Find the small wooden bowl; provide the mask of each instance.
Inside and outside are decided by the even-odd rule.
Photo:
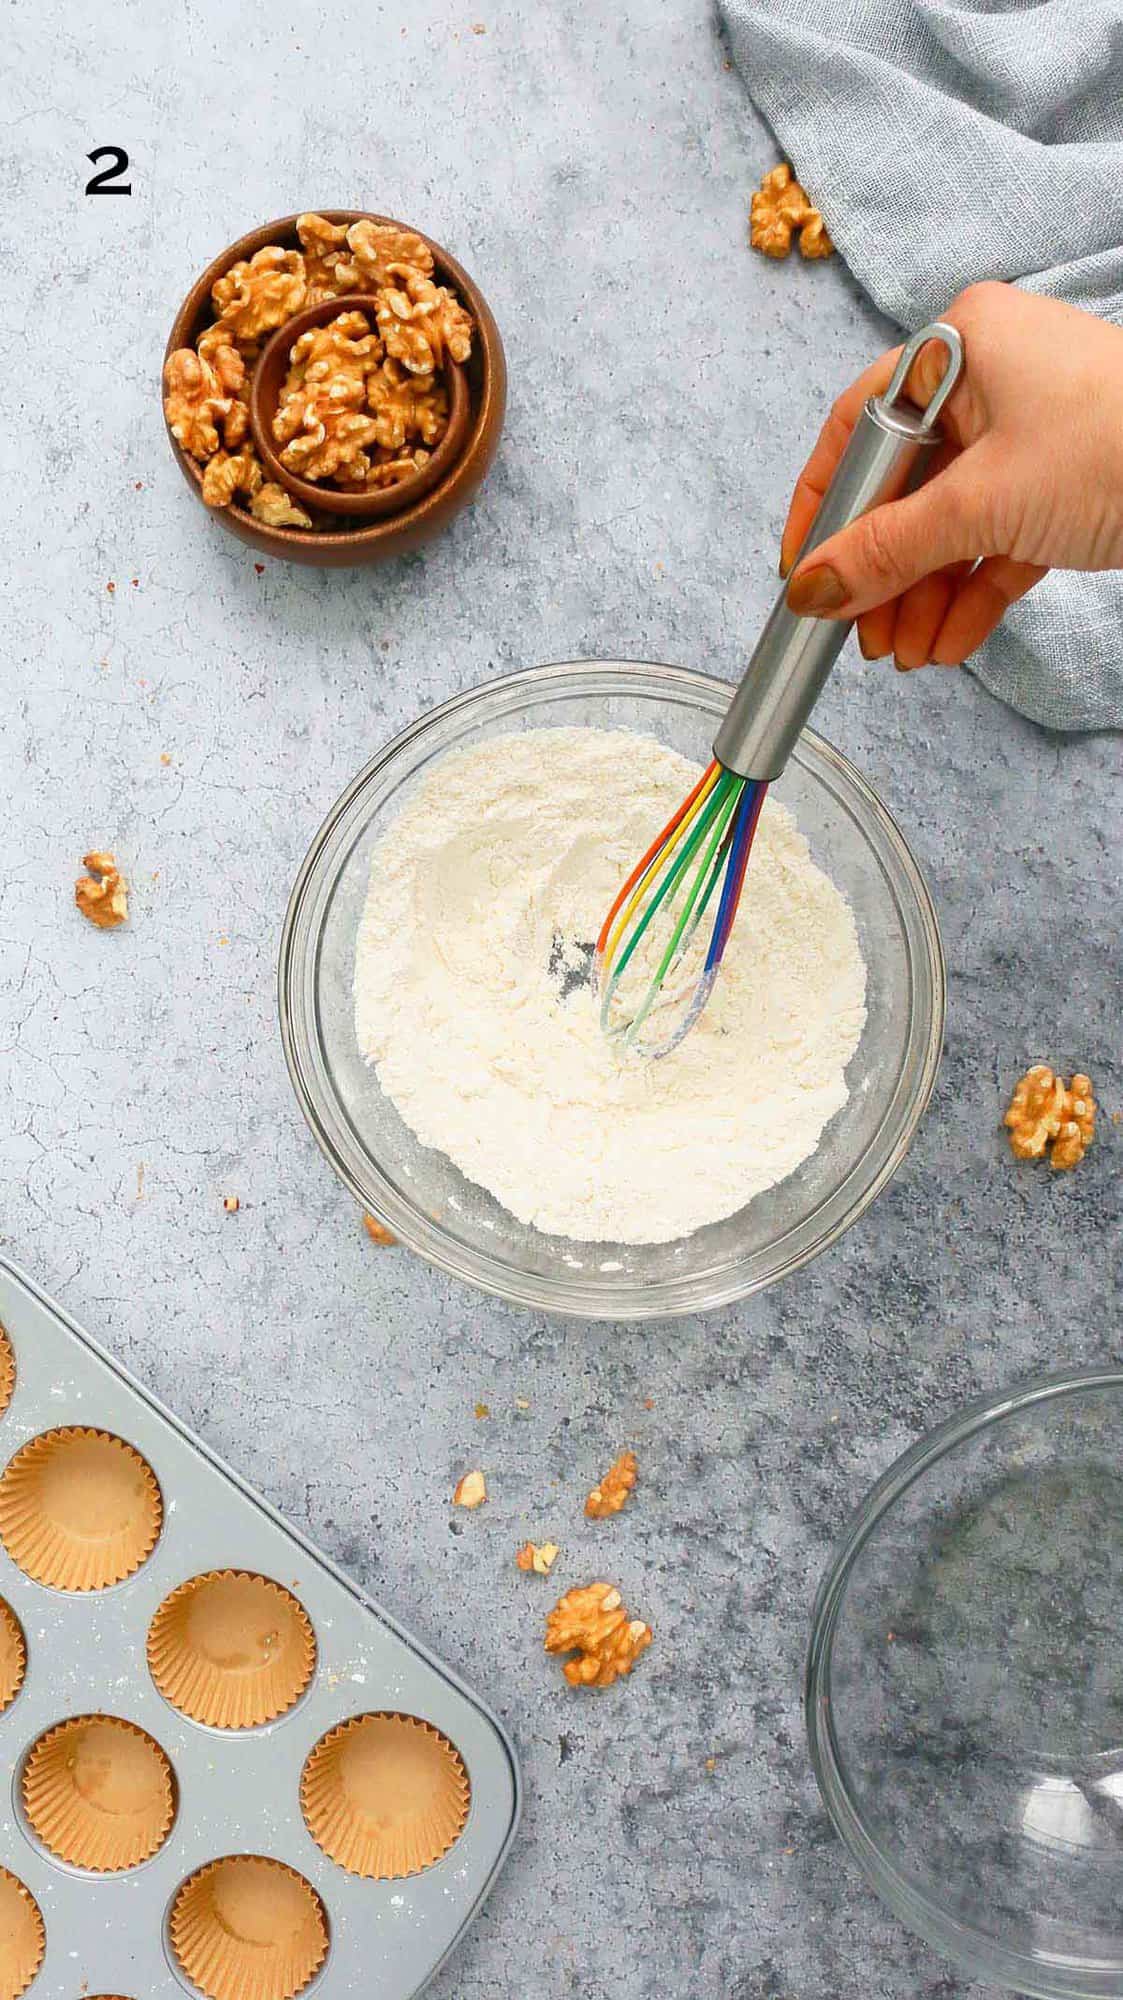
[[[205,511],[232,534],[270,557],[321,567],[364,565],[407,553],[437,535],[473,497],[495,457],[505,414],[507,377],[504,351],[496,323],[484,296],[467,272],[438,244],[424,237],[433,253],[436,279],[455,290],[475,321],[472,353],[463,370],[469,393],[469,421],[462,451],[444,476],[417,500],[384,519],[357,522],[353,515],[333,518],[322,508],[323,495],[317,490],[317,510],[324,527],[307,530],[268,527],[240,505]],[[191,345],[213,317],[210,295],[215,281],[233,266],[272,242],[297,247],[295,214],[264,225],[230,245],[197,279],[175,318],[165,354]],[[202,506],[202,467],[168,435],[182,473]],[[347,224],[363,218],[382,224],[394,219],[364,211],[319,210],[330,222]]]
[[[320,302],[290,319],[273,335],[257,362],[251,383],[250,420],[256,448],[268,478],[284,487],[306,510],[317,510],[365,521],[396,515],[410,508],[443,479],[465,446],[471,412],[471,399],[464,368],[448,362],[442,372],[449,399],[449,416],[446,431],[421,471],[393,486],[355,493],[301,478],[285,466],[275,446],[272,426],[289,366],[292,346],[308,329],[326,325],[342,313],[362,311],[375,329],[375,298],[355,293]]]

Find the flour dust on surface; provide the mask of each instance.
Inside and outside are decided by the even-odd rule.
[[[740,913],[713,997],[695,1028],[669,1056],[651,1062],[603,1036],[591,973],[593,940],[622,879],[700,774],[692,761],[643,734],[576,727],[503,734],[447,756],[411,797],[377,846],[357,945],[355,993],[357,1038],[385,1093],[422,1143],[441,1152],[523,1223],[568,1239],[636,1244],[672,1241],[731,1214],[787,1176],[815,1151],[825,1126],[847,1101],[845,1073],[865,1023],[865,970],[851,908],[811,856],[791,813],[770,797],[761,816]]]

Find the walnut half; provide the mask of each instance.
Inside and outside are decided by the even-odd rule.
[[[832,254],[833,245],[820,214],[786,162],[765,173],[751,203],[750,245],[772,259],[784,259],[789,253],[794,233],[798,231],[801,254],[807,259],[822,259]]]
[[[630,1672],[653,1638],[651,1630],[642,1620],[629,1620],[618,1590],[605,1582],[596,1582],[567,1592],[547,1617],[545,1647],[549,1653],[577,1653],[563,1663],[563,1672],[571,1685],[606,1688]]]
[[[1068,1170],[1076,1166],[1094,1137],[1096,1108],[1090,1077],[1075,1072],[1066,1088],[1062,1077],[1045,1064],[1036,1064],[1027,1071],[1015,1088],[1004,1122],[1010,1133],[1010,1146],[1018,1159],[1038,1159],[1048,1153],[1049,1165],[1055,1170]]]

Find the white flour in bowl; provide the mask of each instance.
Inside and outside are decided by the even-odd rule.
[[[421,1142],[442,1152],[522,1222],[572,1239],[640,1244],[669,1241],[729,1215],[788,1175],[815,1150],[826,1123],[848,1099],[845,1071],[865,1025],[865,970],[850,906],[816,864],[790,813],[769,798],[761,815],[740,912],[714,995],[696,1027],[668,1057],[651,1062],[605,1039],[591,985],[576,978],[622,879],[700,774],[698,766],[645,735],[558,727],[504,735],[444,758],[406,804],[374,851],[369,892],[358,938],[355,984],[357,1036],[385,1091]]]

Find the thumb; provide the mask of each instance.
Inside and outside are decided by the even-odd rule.
[[[953,562],[976,559],[983,552],[984,533],[973,468],[967,451],[910,495],[875,508],[818,545],[796,568],[788,584],[787,603],[793,613],[848,620],[873,607],[894,600],[917,581]]]

